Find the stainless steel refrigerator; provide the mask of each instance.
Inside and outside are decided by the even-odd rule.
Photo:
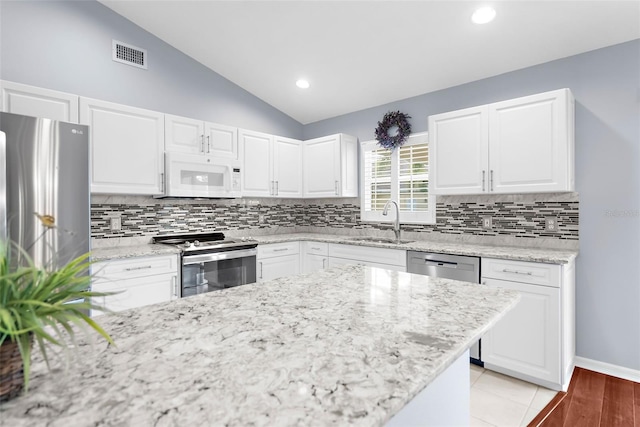
[[[90,211],[88,126],[7,113],[0,113],[0,241],[12,240],[25,249],[39,267],[55,268],[90,250]]]

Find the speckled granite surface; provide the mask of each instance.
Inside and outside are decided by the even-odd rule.
[[[335,243],[374,247],[380,247],[419,251],[484,257],[514,260],[560,264],[568,263],[577,256],[577,251],[537,248],[525,248],[505,246],[496,246],[459,243],[423,241],[419,240],[410,243],[398,245],[396,244],[365,242],[359,241],[357,237],[345,237],[337,235],[319,234],[294,233],[288,234],[257,236],[254,238],[263,244],[302,240]]]
[[[67,373],[57,368],[50,374],[38,356],[34,362],[30,394],[0,406],[0,426],[194,426],[217,425],[241,426],[336,425],[377,426],[382,425],[444,370],[518,301],[516,292],[360,266],[344,266],[309,275],[304,275],[208,293],[99,318],[102,325],[113,335],[118,347],[82,343]]]
[[[486,245],[467,243],[439,242],[420,240],[401,245],[384,243],[363,242],[358,240],[359,236],[344,236],[332,234],[306,233],[293,233],[289,234],[281,234],[253,236],[258,242],[263,244],[293,241],[312,241],[347,244],[372,247],[382,247],[399,249],[484,257],[513,260],[559,264],[568,263],[578,255],[578,251],[554,249]],[[93,259],[98,260],[113,258],[122,258],[167,253],[178,253],[175,249],[161,245],[146,244],[146,245],[107,247],[97,248],[92,251]]]
[[[170,254],[179,254],[179,249],[167,245],[155,244],[149,244],[142,244],[126,246],[104,247],[100,247],[92,249],[91,254],[91,259],[94,261],[99,261],[111,259],[116,259],[147,256]]]

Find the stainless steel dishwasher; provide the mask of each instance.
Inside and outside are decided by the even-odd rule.
[[[456,280],[480,284],[480,257],[475,257],[412,251],[407,251],[407,271],[411,273]],[[471,362],[478,365],[483,366],[481,355],[481,340],[470,348],[470,354]]]

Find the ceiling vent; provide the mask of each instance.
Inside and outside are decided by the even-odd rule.
[[[112,59],[114,61],[129,65],[144,69],[147,69],[147,51],[131,45],[115,40],[112,41]]]

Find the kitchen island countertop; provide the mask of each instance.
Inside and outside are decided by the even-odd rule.
[[[50,374],[40,356],[34,356],[30,393],[0,406],[0,425],[22,426],[155,425],[336,425],[381,426],[468,349],[518,301],[518,293],[466,283],[368,267],[349,265],[314,273],[228,289],[100,317],[98,322],[114,337],[117,347],[107,346],[102,340],[90,345],[82,341],[66,373],[56,361]]]

